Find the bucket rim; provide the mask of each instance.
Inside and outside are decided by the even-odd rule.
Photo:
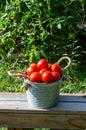
[[[43,83],[40,82],[32,82],[29,80],[24,78],[24,80],[23,78],[24,83],[28,84],[32,84],[43,85],[47,85],[56,83],[61,81],[62,80],[62,76],[60,79],[52,82],[46,83],[41,82]]]

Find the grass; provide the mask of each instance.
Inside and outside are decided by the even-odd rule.
[[[15,70],[15,69],[19,71],[20,71],[21,68],[20,67],[17,63],[15,64],[8,63],[7,61],[0,61],[0,76],[1,74],[0,79],[0,91],[3,92],[3,91],[10,92],[20,92],[21,91],[20,86],[22,85],[22,81],[21,81],[15,76],[16,77],[11,77],[8,75],[8,71],[11,70]]]
[[[21,90],[21,86],[23,82],[24,81],[20,81],[15,75],[15,77],[11,77],[8,75],[8,71],[11,70],[16,70],[24,72],[26,70],[27,66],[26,64],[26,67],[24,63],[24,65],[21,65],[17,62],[13,62],[13,63],[6,61],[2,60],[1,62],[0,60],[0,76],[1,74],[0,79],[0,91],[3,92],[3,91],[10,92],[23,92],[23,90]],[[70,68],[66,73],[66,77],[70,77],[70,78],[62,81],[62,85],[60,91],[63,93],[85,93],[86,91],[86,69],[84,64],[83,66],[81,66],[76,69],[73,67]]]
[[[61,92],[70,93],[85,93],[86,91],[86,72],[85,65],[79,65],[79,67],[75,68],[72,67],[69,73],[70,77],[71,76],[69,80],[65,81],[62,82],[62,85]]]

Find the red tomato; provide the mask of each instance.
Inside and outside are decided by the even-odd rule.
[[[46,59],[42,59],[38,61],[37,65],[38,69],[45,69],[43,68],[48,69],[48,63]]]
[[[30,66],[38,67],[37,66],[37,64],[35,63],[31,63]]]
[[[33,82],[41,82],[42,81],[41,76],[42,75],[38,72],[35,72],[31,73],[30,77],[30,81]]]
[[[48,70],[46,69],[41,69],[39,72],[41,75],[46,71]]]
[[[55,63],[56,64],[52,64],[51,69],[51,71],[56,71],[60,73],[62,72],[62,70],[59,64]]]
[[[52,82],[52,77],[53,79],[52,73],[49,71],[45,71],[42,75],[42,81],[46,83]]]
[[[29,65],[34,67],[36,71],[40,71],[39,70],[36,63],[31,63],[33,64]]]
[[[55,71],[52,72],[53,77],[53,81],[60,80],[61,77],[59,73]]]
[[[29,77],[30,76],[32,72],[37,72],[37,70],[38,72],[37,67],[33,66],[31,66],[27,69],[26,73]]]

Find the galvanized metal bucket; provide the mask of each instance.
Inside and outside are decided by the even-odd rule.
[[[36,83],[28,82],[28,80],[24,80],[24,83],[29,85],[28,89],[26,91],[28,103],[30,107],[35,108],[47,108],[55,106],[58,102],[59,91],[61,83],[61,80],[50,83]]]
[[[60,88],[61,84],[62,78],[60,80],[50,83],[41,83],[31,82],[28,80],[27,79],[25,73],[21,72],[18,72],[14,70],[10,71],[7,73],[11,76],[17,75],[19,78],[23,80],[23,86],[21,87],[26,88],[26,93],[29,106],[29,107],[34,108],[49,108],[54,106],[58,103],[59,93]],[[62,59],[61,57],[57,63],[59,64],[65,59],[67,59],[69,61],[67,65],[68,66],[66,66],[63,68],[62,69],[63,71],[67,69],[70,66],[71,62],[70,58],[68,57],[62,57]]]

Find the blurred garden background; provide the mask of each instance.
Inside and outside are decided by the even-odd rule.
[[[72,64],[68,70],[64,72],[65,77],[67,77],[62,83],[61,92],[70,93],[85,93],[86,91],[86,0],[4,0],[0,0],[0,92],[4,91],[11,92],[17,92],[24,91],[19,88],[22,84],[22,80],[21,82],[17,77],[9,77],[8,73],[6,73],[10,70],[16,70],[20,71],[25,72],[30,63],[36,62],[40,59],[42,58],[46,58],[49,62],[54,63],[55,63],[63,56],[68,56],[72,59]],[[66,61],[61,65],[65,67]]]

